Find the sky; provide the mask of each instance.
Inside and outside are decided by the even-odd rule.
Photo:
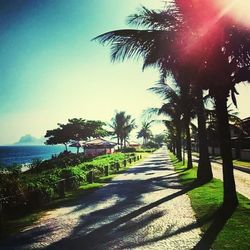
[[[93,0],[89,1],[83,0],[1,0],[0,11],[0,98],[1,102],[0,109],[0,144],[10,144],[18,141],[21,136],[28,134],[38,137],[45,136],[46,130],[55,128],[58,123],[64,123],[70,118],[79,118],[100,120],[109,122],[116,111],[125,111],[137,120],[138,127],[140,124],[140,119],[143,109],[161,106],[161,100],[147,90],[159,79],[157,69],[148,69],[142,72],[141,67],[141,61],[127,61],[123,63],[110,63],[109,47],[104,47],[91,39],[98,35],[111,30],[127,28],[126,17],[131,14],[136,12],[137,8],[143,5],[150,8],[162,8],[165,3],[161,0]],[[250,87],[239,85],[238,89],[240,93],[238,100],[239,111],[242,118],[249,116],[247,105],[250,94]]]

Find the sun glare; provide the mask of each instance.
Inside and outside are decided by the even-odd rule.
[[[235,19],[235,20],[248,27],[250,27],[250,0],[214,0],[214,1],[222,11],[226,15],[230,16]]]

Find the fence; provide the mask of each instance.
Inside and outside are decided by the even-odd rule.
[[[233,159],[236,159],[246,161],[250,161],[250,149],[240,149],[232,148],[232,155]],[[221,155],[220,152],[220,148],[218,147],[213,147],[209,146],[208,149],[210,155],[220,156]]]

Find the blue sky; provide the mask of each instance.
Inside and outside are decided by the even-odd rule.
[[[160,0],[93,0],[89,1],[83,0],[17,0],[9,1],[5,0],[0,6],[0,74],[1,78],[0,87],[0,115],[1,119],[0,128],[0,144],[7,144],[15,142],[24,134],[31,134],[38,137],[44,135],[47,129],[55,128],[58,122],[66,122],[68,118],[79,117],[87,119],[99,119],[105,121],[109,121],[113,115],[115,110],[124,110],[129,114],[138,119],[145,108],[159,106],[162,102],[147,90],[158,78],[157,70],[149,69],[142,73],[141,68],[141,63],[137,61],[130,61],[123,63],[111,64],[109,56],[109,48],[101,46],[96,42],[89,41],[94,37],[109,30],[126,28],[126,17],[134,12],[141,5],[153,8],[160,8],[165,4]],[[242,117],[248,116],[246,104],[250,91],[249,86],[240,87],[239,107]]]

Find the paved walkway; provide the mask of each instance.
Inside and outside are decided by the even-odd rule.
[[[187,249],[192,249],[199,241],[201,232],[198,226],[188,197],[182,188],[179,183],[177,174],[174,171],[169,159],[166,155],[166,150],[161,149],[148,158],[142,163],[132,168],[127,172],[114,178],[111,183],[100,189],[79,200],[77,204],[59,208],[50,212],[37,224],[33,226],[16,236],[1,244],[0,241],[0,249],[61,249],[90,249],[92,250],[97,249],[101,250],[110,249],[152,249],[156,250]]]
[[[250,199],[250,174],[248,173],[243,172],[240,170],[234,169],[234,173],[236,188],[237,192],[238,192],[243,195],[249,199]],[[216,163],[212,162],[212,168],[214,177],[218,179],[223,180],[222,167],[223,166],[219,163]]]

